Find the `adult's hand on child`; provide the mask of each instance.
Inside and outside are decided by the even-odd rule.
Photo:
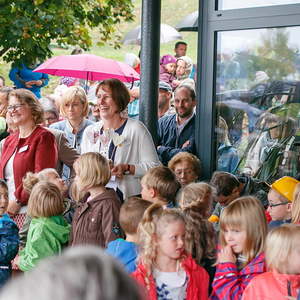
[[[236,263],[236,257],[232,250],[232,248],[228,245],[221,249],[218,255],[218,263],[225,263],[227,262]]]
[[[13,216],[17,214],[19,211],[21,207],[21,205],[14,201],[10,201],[8,206],[7,211],[9,214]]]
[[[127,164],[119,164],[115,166],[111,169],[111,174],[116,176],[117,178],[122,179],[125,171],[126,171],[127,168]]]
[[[190,145],[190,141],[188,139],[182,146],[182,148],[184,148]]]

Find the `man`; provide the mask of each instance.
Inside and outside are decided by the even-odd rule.
[[[194,136],[195,126],[195,118],[194,109],[196,105],[196,98],[195,91],[189,86],[183,85],[176,89],[175,93],[174,102],[176,113],[159,119],[158,126],[158,144],[157,151],[160,159],[163,164],[167,165],[168,161],[176,154],[180,152],[186,152],[195,153],[195,140]]]
[[[171,106],[172,93],[172,89],[170,85],[167,83],[163,81],[159,81],[159,86],[158,105],[158,119],[159,119],[164,116],[165,116],[176,113],[175,112],[175,110],[173,106]]]
[[[182,41],[180,41],[175,44],[175,50],[174,48],[175,53],[175,57],[178,58],[182,56],[185,56],[187,51],[187,43]]]

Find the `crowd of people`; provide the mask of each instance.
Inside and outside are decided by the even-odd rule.
[[[220,119],[222,155],[217,163],[222,167],[206,182],[201,181],[201,162],[195,154],[195,108],[197,104],[192,60],[186,56],[187,44],[179,41],[175,47],[176,57],[168,54],[161,58],[158,107],[158,145],[154,144],[151,135],[143,123],[137,120],[138,106],[133,109],[133,103],[139,100],[139,86],[129,88],[118,79],[108,79],[91,84],[94,95],[87,93],[78,80],[63,78],[64,85],[55,96],[40,97],[32,88],[46,85],[48,78],[26,79],[21,71],[12,70],[10,78],[26,82],[14,89],[6,86],[0,88],[0,111],[3,122],[0,146],[0,299],[34,298],[77,299],[149,299],[153,300],[240,299],[298,299],[300,286],[300,183],[296,178],[282,177],[269,185],[246,175],[232,175],[237,162],[234,151],[228,151],[228,129],[224,119]]]

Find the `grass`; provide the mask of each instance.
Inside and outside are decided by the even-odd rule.
[[[162,0],[161,15],[161,23],[165,23],[174,27],[179,23],[182,18],[198,9],[198,1],[192,0]],[[138,54],[141,46],[135,45],[121,45],[121,49],[115,49],[109,46],[103,46],[101,47],[97,46],[98,32],[97,34],[95,29],[92,33],[93,42],[95,41],[92,48],[87,52],[105,57],[123,61],[126,53],[130,52]],[[119,28],[123,36],[124,34],[140,24],[142,0],[133,0],[134,6],[134,14],[136,17],[133,22],[121,24]],[[190,56],[196,63],[197,51],[197,32],[181,32],[183,38],[188,44],[188,50],[187,55]],[[174,45],[176,41],[172,41],[172,42],[161,44],[160,51],[161,55],[166,54],[173,54]],[[0,60],[0,74],[7,79],[7,85],[12,84],[8,78],[8,74],[10,69],[10,65]],[[51,79],[48,86],[43,89],[43,94],[51,93],[58,83],[59,79],[58,77],[50,76]],[[66,50],[58,48],[53,48],[53,56],[70,54],[71,49]]]

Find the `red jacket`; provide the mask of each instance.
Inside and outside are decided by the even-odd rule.
[[[16,198],[22,205],[26,205],[29,197],[23,188],[22,180],[26,173],[30,171],[35,173],[47,168],[55,168],[57,161],[57,148],[54,135],[50,132],[39,125],[28,138],[19,138],[19,133],[17,132],[7,137],[4,143],[0,163],[0,178],[5,179],[4,170],[8,161],[14,153],[16,151],[15,157],[13,163],[14,180],[16,189],[15,194]]]
[[[300,286],[300,275],[280,274],[276,272],[268,272],[260,275],[254,278],[247,287],[244,292],[242,299],[245,300],[253,300],[251,299],[260,300],[284,300],[288,299],[288,296],[297,297]]]
[[[237,300],[241,299],[243,293],[246,287],[253,278],[258,275],[265,272],[266,270],[264,254],[262,253],[254,258],[250,263],[245,266],[242,270],[238,271],[236,264],[232,263],[222,263],[218,264],[212,286],[213,287],[213,291],[210,297],[211,300],[222,300],[224,299]]]
[[[182,261],[182,266],[186,273],[188,277],[187,294],[186,300],[204,300],[208,299],[208,293],[209,277],[205,269],[195,263],[191,256],[189,256]],[[146,286],[145,278],[146,274],[146,269],[142,264],[138,264],[136,271],[132,275],[140,284],[144,289]],[[150,280],[150,287],[148,291],[148,300],[157,300],[156,286],[154,278],[151,275]]]

